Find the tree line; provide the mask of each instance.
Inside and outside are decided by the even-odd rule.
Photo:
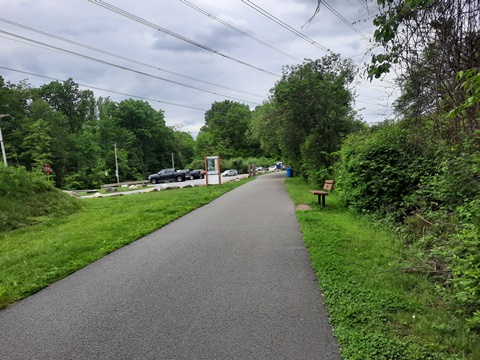
[[[319,179],[323,168],[333,164],[330,153],[339,150],[341,141],[344,136],[362,126],[352,110],[353,97],[348,88],[355,70],[352,64],[336,55],[330,55],[320,60],[306,60],[303,64],[284,68],[282,79],[273,86],[269,99],[252,111],[246,104],[228,100],[213,103],[211,107],[204,115],[204,123],[196,139],[179,127],[168,127],[163,110],[156,110],[146,101],[127,99],[117,102],[107,98],[96,98],[91,90],[81,90],[75,80],[53,81],[36,89],[25,81],[13,84],[0,77],[0,114],[9,114],[1,119],[0,126],[3,132],[8,162],[12,166],[22,166],[32,171],[43,172],[46,163],[52,167],[50,177],[57,187],[64,189],[94,188],[106,183],[116,182],[117,163],[121,181],[145,180],[149,174],[174,164],[176,168],[203,168],[204,155],[220,155],[223,162],[221,166],[245,171],[248,165],[268,166],[280,161],[293,164],[303,176]]]

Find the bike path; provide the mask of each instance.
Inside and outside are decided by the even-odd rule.
[[[105,257],[62,280],[0,312],[0,359],[17,360],[159,359],[299,359],[339,360],[338,346],[333,336],[295,215],[295,207],[284,187],[284,173],[275,173],[262,176],[239,187],[153,233]]]

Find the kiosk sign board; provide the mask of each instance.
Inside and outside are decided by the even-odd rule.
[[[205,159],[205,167],[207,171],[206,174],[206,186],[210,184],[221,184],[220,162],[220,157],[218,156],[206,156]]]

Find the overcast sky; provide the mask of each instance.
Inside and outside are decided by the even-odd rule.
[[[25,79],[35,87],[56,80],[71,78],[77,83],[94,91],[96,97],[109,97],[115,101],[137,97],[149,102],[155,109],[164,110],[167,126],[178,126],[196,136],[204,121],[204,115],[213,103],[228,99],[247,104],[252,110],[268,98],[269,91],[280,78],[283,66],[301,64],[305,58],[318,59],[327,54],[327,49],[353,61],[361,66],[371,58],[365,53],[372,45],[369,41],[373,33],[372,16],[373,9],[366,9],[363,0],[330,1],[322,5],[318,14],[307,24],[317,8],[317,0],[121,0],[0,0],[0,75],[14,84]],[[391,82],[365,80],[363,66],[357,76],[355,107],[366,122],[378,122],[391,114],[391,105],[394,99]]]

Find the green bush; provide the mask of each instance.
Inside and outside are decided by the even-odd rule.
[[[419,270],[429,274],[430,279],[437,282],[440,295],[467,317],[471,329],[480,329],[480,233],[480,155],[473,139],[459,144],[454,144],[419,135],[428,133],[430,123],[415,123],[416,127],[410,126],[406,120],[398,123],[384,123],[363,133],[349,136],[340,151],[341,161],[337,164],[335,177],[337,181],[336,192],[341,194],[345,204],[359,212],[373,214],[383,222],[390,223],[391,228],[402,234],[406,245],[415,249],[422,264]]]
[[[336,170],[337,185],[342,195],[346,205],[364,213],[375,213],[383,216],[387,214],[395,219],[401,220],[416,206],[409,201],[409,197],[418,189],[421,179],[432,173],[433,167],[428,149],[421,148],[415,141],[408,129],[403,127],[399,124],[386,124],[361,133],[349,136],[340,151],[341,161]]]
[[[50,216],[60,216],[73,213],[80,208],[80,202],[76,199],[55,188],[52,183],[48,182],[45,175],[41,173],[29,172],[24,167],[6,167],[0,164],[0,232],[12,230],[39,223],[44,221]]]
[[[454,235],[451,255],[452,273],[453,277],[451,281],[455,289],[454,296],[456,301],[463,309],[468,314],[472,316],[469,322],[472,328],[480,329],[480,228],[480,199],[477,198],[458,207],[456,213],[460,230]]]

